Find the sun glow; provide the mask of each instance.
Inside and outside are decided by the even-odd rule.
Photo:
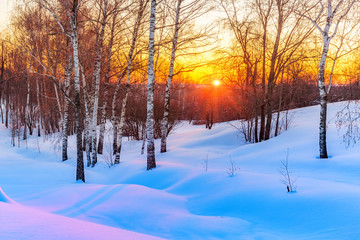
[[[219,86],[220,85],[220,81],[218,80],[214,80],[213,83],[214,86]]]

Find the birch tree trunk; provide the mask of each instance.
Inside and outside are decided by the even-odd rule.
[[[37,111],[38,121],[37,125],[38,137],[42,136],[41,135],[41,126],[42,112],[40,97],[40,93],[39,80],[40,79],[36,78],[36,90],[37,106]]]
[[[320,97],[320,113],[319,134],[319,144],[320,158],[328,158],[327,152],[326,135],[327,101],[327,93],[325,85],[325,67],[328,51],[329,50],[330,38],[326,35],[328,34],[324,34],[323,37],[324,42],[322,54],[319,67],[318,84],[319,91]]]
[[[132,69],[131,70],[133,60],[135,56],[134,57],[134,53],[138,36],[138,32],[140,27],[142,18],[145,8],[146,5],[144,0],[140,0],[139,4],[139,8],[135,25],[134,26],[131,46],[129,52],[128,57],[127,76],[127,80],[125,88],[125,95],[122,102],[122,106],[121,110],[120,121],[117,130],[118,130],[117,135],[117,142],[115,158],[114,164],[119,164],[120,162],[120,157],[122,142],[123,133],[123,129],[125,122],[125,116],[130,86],[130,77]]]
[[[31,61],[30,64],[27,77],[27,92],[26,101],[25,116],[24,131],[23,140],[26,140],[27,138],[27,125],[30,129],[31,127],[31,122],[30,124],[31,119],[30,114],[30,89],[31,91],[30,82],[30,74],[32,65]]]
[[[88,105],[88,101],[86,95],[87,95],[86,88],[86,79],[83,67],[81,67],[82,81],[83,95],[84,107],[85,113],[85,117],[84,135],[84,139],[85,149],[86,153],[87,167],[90,167],[91,165],[91,137],[90,133],[91,121],[89,109]]]
[[[91,166],[94,167],[97,162],[97,130],[96,132],[97,125],[98,107],[100,86],[101,68],[101,63],[103,43],[104,36],[106,23],[107,7],[107,0],[104,0],[104,4],[102,9],[103,17],[101,25],[101,27],[97,48],[95,60],[95,70],[94,74],[95,86],[94,93],[92,122],[91,135],[92,143],[91,147],[92,153],[92,159]]]
[[[147,99],[147,118],[146,122],[147,138],[147,171],[156,167],[155,155],[154,134],[154,89],[155,85],[154,72],[154,46],[155,24],[156,4],[156,0],[151,0],[150,26],[149,43],[149,49],[148,72],[148,76]]]
[[[117,136],[118,132],[118,128],[119,120],[117,116],[116,115],[116,109],[117,97],[120,87],[121,83],[126,72],[124,71],[122,75],[122,76],[119,77],[113,96],[112,103],[112,111],[111,120],[113,127],[113,155],[117,154],[116,153],[118,144],[117,145],[118,140]]]
[[[323,40],[323,48],[321,57],[319,65],[318,82],[319,93],[320,99],[320,111],[319,134],[319,146],[320,158],[328,158],[327,150],[326,137],[327,106],[327,93],[325,83],[325,69],[328,51],[330,46],[330,42],[337,32],[338,27],[342,19],[347,15],[354,4],[357,0],[353,0],[346,2],[347,6],[344,7],[340,13],[340,9],[345,2],[342,0],[337,2],[334,8],[332,0],[327,0],[327,8],[326,23],[324,29],[319,26],[318,21],[323,13],[324,6],[320,1],[321,8],[316,18],[314,19],[307,15],[301,15],[311,21],[315,27],[319,30],[322,36]],[[342,15],[337,18],[333,32],[329,34],[331,26],[334,20],[334,18],[338,13]]]
[[[68,121],[69,105],[69,101],[66,96],[64,99],[63,117],[62,126],[62,160],[65,161],[68,159],[67,149],[68,145]],[[70,81],[72,70],[72,65],[71,56],[70,53],[67,59],[65,70],[64,82],[65,92],[66,95],[69,96],[70,90]]]
[[[178,35],[180,27],[179,20],[182,0],[178,0],[178,2],[176,10],[175,25],[173,41],[172,48],[170,63],[168,79],[165,92],[164,111],[163,120],[162,118],[161,127],[161,148],[160,152],[162,153],[167,151],[166,148],[166,143],[168,131],[168,124],[170,108],[170,93],[174,67],[176,50],[177,50]]]
[[[74,75],[75,104],[76,132],[77,157],[76,179],[85,182],[84,164],[83,159],[82,143],[81,122],[81,112],[80,89],[80,83],[79,58],[78,47],[77,24],[77,14],[79,5],[78,4],[78,0],[73,0],[72,8],[69,12],[71,31],[70,36],[73,49]]]
[[[106,112],[107,106],[108,92],[110,77],[111,66],[112,48],[114,39],[114,35],[116,23],[116,19],[117,15],[118,14],[114,13],[110,36],[110,38],[107,53],[107,58],[105,74],[104,90],[103,97],[103,105],[101,110],[100,125],[100,129],[98,145],[98,154],[102,154],[103,152],[104,137],[106,120]]]

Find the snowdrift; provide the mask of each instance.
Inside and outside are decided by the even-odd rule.
[[[0,185],[12,200],[33,209],[21,211],[6,212],[5,203],[0,203],[0,223],[6,222],[7,226],[0,229],[0,239],[28,239],[32,232],[21,233],[18,229],[30,227],[37,229],[35,225],[29,225],[33,220],[29,218],[52,213],[43,219],[50,222],[54,220],[51,228],[38,221],[39,226],[45,226],[36,235],[49,228],[49,232],[63,232],[65,239],[75,229],[66,227],[70,223],[77,227],[92,228],[95,223],[94,229],[104,227],[105,236],[109,238],[116,236],[120,239],[128,239],[123,230],[144,234],[145,239],[154,236],[169,239],[249,239],[279,240],[288,239],[326,240],[330,239],[347,240],[360,239],[360,161],[359,144],[347,149],[342,140],[341,136],[336,127],[336,113],[343,108],[344,103],[329,104],[328,115],[328,147],[329,159],[318,159],[318,134],[319,106],[297,109],[290,114],[295,116],[291,128],[277,137],[257,144],[247,144],[239,132],[228,123],[217,124],[209,131],[203,126],[194,126],[184,123],[168,139],[168,153],[159,154],[160,141],[156,142],[157,169],[146,171],[146,156],[140,154],[142,143],[124,138],[120,165],[109,168],[105,158],[99,156],[99,164],[94,168],[86,168],[86,184],[75,183],[76,150],[75,137],[69,139],[69,160],[62,163],[56,134],[46,139],[31,137],[23,148],[11,148],[8,130],[0,126],[0,160]],[[296,181],[297,193],[288,194],[279,171],[288,151],[290,169]],[[91,239],[92,233],[78,231],[77,239]],[[6,215],[19,215],[16,220],[7,223]],[[233,175],[229,174],[232,161],[236,170]],[[109,135],[105,144],[111,144]]]
[[[5,194],[1,188],[0,186],[0,202],[11,203],[13,203],[13,200],[12,200]]]
[[[161,239],[154,237],[128,231],[79,220],[43,212],[18,205],[12,205],[0,203],[0,239],[8,240],[12,239],[19,240],[65,240],[77,240],[81,239],[92,240],[113,240],[117,239],[144,240],[152,240]]]

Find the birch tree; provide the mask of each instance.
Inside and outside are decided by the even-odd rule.
[[[105,67],[105,78],[104,83],[103,98],[103,102],[101,110],[100,125],[100,129],[98,147],[98,153],[101,154],[103,153],[104,136],[105,132],[106,114],[107,105],[108,93],[110,77],[111,65],[111,60],[113,53],[112,47],[114,42],[115,32],[116,23],[118,14],[117,5],[114,7],[111,26],[110,35],[110,37],[107,48],[107,53]]]
[[[156,10],[157,0],[151,0],[150,24],[149,43],[149,48],[148,71],[148,76],[147,99],[147,117],[146,121],[147,139],[147,170],[151,169],[156,168],[155,151],[154,136],[154,89],[155,85],[154,72],[154,46],[155,24]]]
[[[46,9],[51,15],[57,23],[64,34],[69,37],[71,42],[73,53],[74,79],[75,107],[76,129],[76,138],[77,156],[76,179],[85,182],[84,164],[83,159],[82,142],[81,119],[81,112],[80,89],[80,72],[79,57],[78,34],[78,14],[80,6],[81,1],[77,0],[67,0],[63,3],[66,9],[66,13],[68,18],[70,29],[69,33],[66,31],[64,26],[56,12],[55,9],[56,6],[51,5],[47,0],[38,0],[38,3]]]
[[[336,1],[330,0],[326,0],[326,3],[324,5],[324,0],[319,0],[314,4],[306,9],[304,13],[299,13],[303,16],[310,20],[317,29],[321,35],[323,43],[321,56],[319,64],[318,77],[318,85],[320,101],[320,111],[319,134],[319,146],[320,158],[328,158],[326,138],[327,110],[327,98],[328,92],[326,88],[325,79],[325,68],[331,41],[336,35],[340,24],[343,19],[349,12],[357,0],[342,0]],[[317,11],[317,15],[315,17],[311,16],[311,11]],[[324,23],[321,27],[320,25]],[[326,7],[326,10],[323,9]]]
[[[130,49],[128,55],[128,62],[126,71],[127,77],[127,81],[126,81],[124,97],[122,101],[122,105],[119,125],[117,128],[118,131],[117,134],[116,154],[114,163],[119,165],[120,161],[120,157],[122,142],[124,123],[125,125],[125,116],[130,86],[130,78],[132,70],[132,67],[133,61],[136,55],[135,51],[136,43],[138,38],[139,30],[143,16],[145,10],[149,1],[147,0],[139,0],[139,4],[137,16],[133,31]]]
[[[77,160],[76,179],[85,182],[84,165],[83,158],[82,145],[81,122],[81,112],[80,89],[79,55],[78,40],[77,17],[80,5],[78,0],[74,0],[69,4],[72,4],[68,7],[71,7],[67,12],[70,23],[71,28],[70,37],[73,49],[74,79],[75,101],[75,105],[76,113],[75,111],[76,119],[76,134],[77,156]]]
[[[161,124],[161,148],[160,153],[166,152],[166,141],[168,130],[168,121],[170,109],[170,93],[173,76],[176,52],[177,49],[178,37],[180,26],[179,20],[180,16],[181,6],[183,0],[178,0],[176,10],[174,29],[174,34],[172,42],[172,46],[170,62],[168,78],[165,91],[164,112],[163,118]]]
[[[93,76],[95,85],[94,89],[93,98],[93,103],[92,122],[91,135],[92,145],[91,150],[92,148],[92,159],[91,166],[94,167],[97,162],[97,126],[98,114],[99,96],[100,86],[101,68],[101,64],[103,44],[105,31],[105,27],[107,23],[107,14],[108,16],[107,10],[108,0],[103,0],[103,4],[104,5],[100,6],[102,18],[100,32],[97,40],[96,51],[95,61],[94,72]]]
[[[68,120],[69,112],[69,102],[68,98],[65,97],[64,102],[63,112],[62,127],[62,160],[65,161],[68,159],[68,155],[67,151],[68,145],[68,126],[69,118]],[[65,68],[64,82],[65,92],[66,95],[69,96],[70,90],[70,83],[72,72],[72,61],[70,51],[68,51],[66,63]],[[69,43],[69,41],[66,42]]]

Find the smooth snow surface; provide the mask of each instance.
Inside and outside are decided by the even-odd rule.
[[[0,203],[0,218],[1,222],[0,229],[0,239],[9,240],[13,239],[30,240],[46,239],[59,240],[70,240],[85,239],[92,240],[129,239],[139,240],[154,239],[160,239],[158,238],[149,236],[120,229],[74,219],[47,213],[26,207],[10,204]]]
[[[13,201],[5,194],[1,188],[0,186],[0,202],[11,203],[13,203]]]
[[[360,239],[360,160],[359,145],[346,149],[335,125],[335,116],[345,103],[329,104],[328,121],[328,147],[329,159],[318,159],[318,134],[319,106],[295,110],[293,122],[289,130],[268,141],[256,144],[246,144],[237,130],[228,123],[216,124],[212,130],[206,130],[204,126],[192,126],[184,122],[168,139],[168,153],[159,154],[159,141],[156,142],[157,169],[146,171],[146,156],[140,154],[142,142],[124,140],[120,165],[109,168],[106,162],[106,157],[99,156],[100,163],[94,168],[86,168],[86,184],[75,182],[75,137],[70,138],[70,160],[62,163],[58,136],[43,138],[31,137],[27,142],[21,141],[21,148],[10,147],[10,132],[2,126],[0,130],[0,188],[18,204],[3,203],[6,198],[0,191],[0,239],[146,239],[152,236],[169,239],[282,239],[286,240],[301,239]],[[280,167],[286,155],[289,148],[289,163],[292,174],[296,179],[297,192],[289,194],[281,182]],[[235,163],[235,176],[229,176],[230,160]],[[111,140],[109,136],[105,143],[108,147]],[[109,148],[105,147],[105,156],[110,152]],[[208,172],[204,167],[207,158]]]

